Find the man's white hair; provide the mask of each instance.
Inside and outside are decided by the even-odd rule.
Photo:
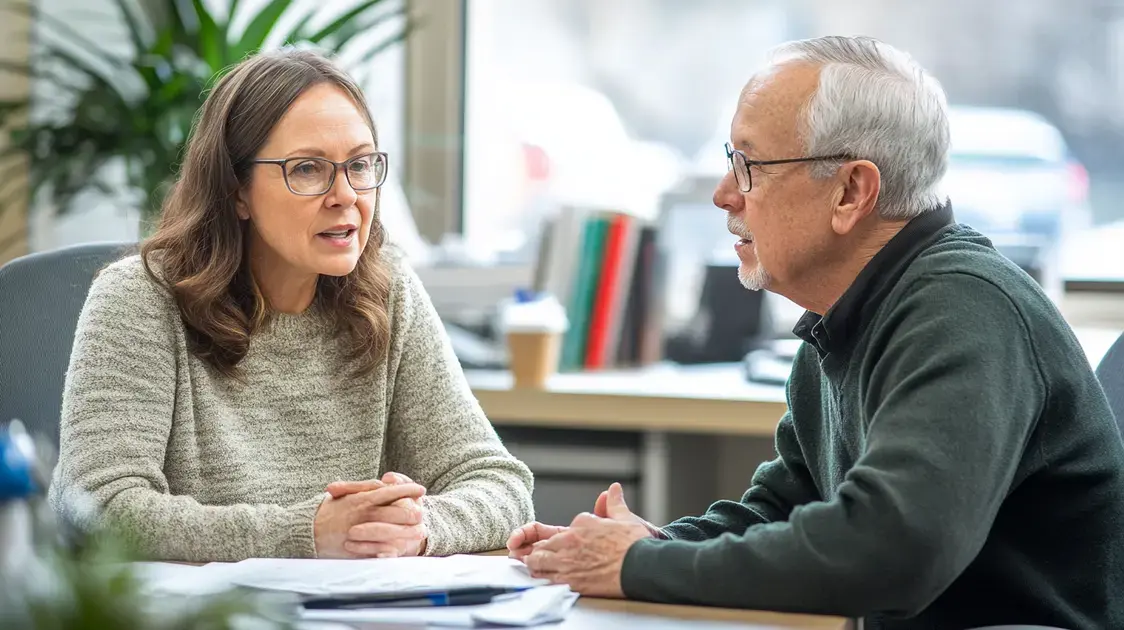
[[[939,83],[908,54],[880,41],[867,37],[830,36],[785,43],[772,50],[768,58],[773,65],[794,62],[810,63],[820,68],[818,87],[802,111],[798,127],[807,156],[844,155],[873,162],[881,173],[881,187],[875,210],[885,219],[910,219],[940,205],[944,200],[939,190],[948,165],[949,135],[946,96]],[[840,163],[822,162],[811,165],[813,177],[828,177],[836,172]]]

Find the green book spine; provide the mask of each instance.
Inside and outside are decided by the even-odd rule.
[[[591,312],[601,270],[604,241],[609,221],[605,216],[590,216],[585,221],[579,255],[577,276],[568,311],[570,327],[563,341],[562,356],[560,370],[567,371],[580,370],[584,364],[585,351]]]

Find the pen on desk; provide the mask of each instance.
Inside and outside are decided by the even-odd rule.
[[[336,609],[359,608],[457,606],[488,604],[497,596],[521,592],[531,587],[468,587],[459,589],[405,592],[381,593],[317,597],[303,601],[302,606],[306,609]]]

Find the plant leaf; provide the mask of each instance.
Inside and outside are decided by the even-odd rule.
[[[125,23],[129,32],[130,38],[137,55],[141,54],[149,48],[149,44],[146,40],[146,36],[128,0],[114,0]]]
[[[291,46],[300,42],[304,37],[304,31],[308,24],[315,15],[315,11],[309,10],[299,21],[284,38],[282,45],[287,46]]]
[[[348,11],[318,31],[307,38],[312,43],[319,44],[326,38],[336,33],[345,26],[353,22],[355,19],[365,15],[374,7],[386,5],[386,0],[364,0],[352,9]],[[375,20],[375,25],[382,20]],[[393,15],[394,11],[389,14]]]
[[[70,68],[81,75],[95,87],[102,91],[114,95],[124,111],[128,109],[126,98],[119,88],[104,77],[101,71],[91,66],[88,61],[64,49],[48,45],[48,50],[43,53],[45,57]]]
[[[367,62],[391,47],[401,42],[402,38],[388,38],[388,39],[372,47],[359,56],[357,62],[362,63]]]
[[[408,18],[406,22],[400,30],[392,35],[388,35],[384,40],[372,46],[359,56],[356,61],[356,65],[361,65],[369,61],[389,48],[394,45],[402,42],[413,32],[424,25],[424,20],[417,18]]]
[[[93,42],[72,28],[63,21],[44,12],[38,12],[36,18],[57,32],[57,36],[62,40],[81,49],[85,53],[110,64],[117,68],[125,68],[128,64],[127,60],[112,54],[103,47]]]
[[[395,19],[405,17],[405,9],[401,8],[397,10],[380,14],[370,21],[364,21],[357,18],[345,24],[331,35],[335,35],[331,40],[330,45],[324,46],[338,53],[359,34],[368,34],[372,30],[385,23]],[[398,34],[386,36],[390,43],[395,43],[402,40],[404,33],[400,31]],[[318,39],[316,43],[321,43]]]
[[[217,72],[229,64],[227,45],[224,30],[220,28],[201,0],[191,0],[198,22],[198,29],[199,45],[198,52],[212,71]]]
[[[52,88],[70,92],[84,91],[89,86],[73,82],[74,77],[68,77],[61,73],[49,63],[35,63],[33,58],[33,63],[29,64],[4,60],[0,60],[0,70],[26,76],[35,80],[41,81],[45,79],[50,83]],[[36,58],[41,56],[37,53]]]
[[[291,5],[291,0],[271,0],[266,6],[262,8],[242,33],[239,41],[232,46],[232,57],[235,62],[240,61],[250,54],[261,49],[265,41],[276,26],[279,19]]]

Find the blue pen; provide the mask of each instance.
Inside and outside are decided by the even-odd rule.
[[[413,591],[402,592],[361,594],[309,598],[301,603],[305,609],[341,609],[364,608],[454,606],[480,605],[489,603],[497,596],[521,592],[531,587],[467,587],[445,590]]]

